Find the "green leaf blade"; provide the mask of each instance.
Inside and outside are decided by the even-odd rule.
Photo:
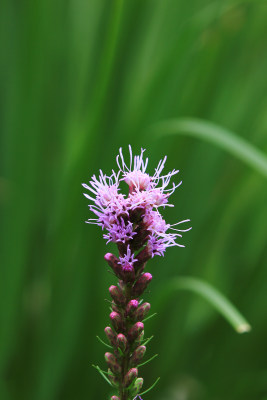
[[[161,137],[168,135],[179,135],[184,134],[193,137],[201,139],[216,145],[222,149],[227,151],[237,158],[241,160],[267,178],[267,155],[259,149],[255,147],[250,143],[248,141],[227,129],[220,126],[209,121],[192,118],[182,118],[178,119],[171,119],[162,121],[152,126],[149,130]]]
[[[248,322],[231,302],[227,298],[211,285],[201,280],[196,278],[186,277],[180,277],[173,280],[169,286],[169,292],[172,293],[178,290],[188,290],[200,295],[214,307],[233,327],[238,333],[243,333],[248,332],[252,329]]]

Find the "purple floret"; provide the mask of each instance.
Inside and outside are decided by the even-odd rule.
[[[90,219],[85,222],[101,226],[102,230],[106,231],[103,236],[107,243],[112,242],[116,243],[120,246],[124,246],[124,256],[120,258],[120,264],[126,269],[131,268],[136,260],[134,257],[134,249],[147,246],[152,258],[155,255],[163,256],[166,248],[174,246],[185,247],[177,242],[177,238],[183,237],[181,233],[190,230],[191,228],[182,230],[176,228],[177,225],[191,221],[187,219],[172,225],[166,223],[159,211],[160,207],[171,206],[168,202],[170,196],[181,183],[169,185],[172,177],[178,173],[178,170],[174,170],[164,175],[162,173],[166,161],[166,157],[160,161],[152,176],[147,173],[148,158],[144,158],[144,149],[141,149],[141,153],[137,156],[133,156],[131,146],[129,146],[130,160],[130,166],[126,165],[121,148],[116,160],[118,165],[119,171],[108,176],[101,171],[98,180],[95,175],[90,180],[89,185],[83,183],[83,187],[91,192],[90,195],[86,193],[84,194],[91,202],[89,209],[95,214],[96,218]],[[120,184],[123,180],[129,187],[129,192],[128,196],[120,193]]]

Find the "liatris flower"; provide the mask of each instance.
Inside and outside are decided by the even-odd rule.
[[[179,229],[179,225],[190,221],[189,219],[173,224],[167,224],[160,213],[160,207],[174,206],[168,203],[170,196],[181,183],[170,185],[171,178],[180,171],[174,170],[164,175],[162,173],[167,157],[160,161],[152,176],[147,173],[148,158],[144,159],[144,150],[141,148],[141,155],[133,157],[131,146],[129,146],[130,158],[129,167],[125,162],[121,148],[117,157],[118,172],[113,171],[109,177],[101,171],[98,180],[94,174],[88,185],[82,184],[90,193],[83,193],[91,202],[89,209],[94,213],[96,218],[89,219],[87,223],[99,225],[104,232],[103,236],[107,241],[116,243],[118,248],[118,257],[108,252],[104,257],[118,279],[118,286],[112,285],[109,290],[112,301],[112,311],[110,315],[111,327],[105,327],[105,333],[113,351],[105,354],[108,370],[106,374],[110,383],[117,391],[117,395],[112,396],[111,400],[133,400],[138,398],[143,384],[143,379],[138,376],[138,367],[146,352],[143,321],[150,309],[150,303],[141,304],[140,297],[147,288],[152,279],[152,275],[144,271],[147,261],[156,255],[163,256],[167,248],[174,246],[185,247],[176,240],[182,237],[182,233],[192,228]],[[120,185],[124,181],[129,187],[129,192],[127,196],[120,192]]]

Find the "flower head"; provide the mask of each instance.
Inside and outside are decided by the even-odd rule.
[[[113,170],[110,176],[106,175],[101,171],[98,179],[94,174],[88,185],[83,183],[83,187],[92,193],[84,194],[92,203],[88,208],[95,214],[96,218],[90,219],[86,222],[100,225],[106,232],[102,235],[107,241],[117,243],[123,251],[120,251],[120,263],[123,269],[132,268],[137,260],[134,255],[134,251],[147,245],[151,255],[163,255],[167,247],[176,246],[185,247],[177,242],[177,238],[182,237],[182,233],[192,228],[182,230],[173,227],[190,220],[184,220],[173,225],[167,224],[159,211],[159,207],[172,206],[168,202],[170,196],[181,183],[170,185],[172,177],[177,174],[179,170],[174,170],[166,174],[162,173],[166,161],[166,157],[158,163],[153,176],[147,173],[148,158],[144,158],[144,148],[139,155],[133,156],[131,146],[129,146],[130,162],[127,166],[121,148],[116,159],[119,170],[116,174]],[[129,187],[128,197],[120,192],[120,184],[123,180]]]

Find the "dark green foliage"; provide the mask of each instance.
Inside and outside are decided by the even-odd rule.
[[[83,223],[89,216],[86,199],[82,197],[82,184],[101,168],[105,173],[114,168],[118,147],[131,143],[136,153],[142,146],[146,148],[151,172],[160,158],[168,154],[167,169],[179,168],[183,183],[171,200],[177,207],[165,210],[166,219],[172,223],[191,217],[193,229],[183,237],[186,249],[171,248],[164,258],[156,257],[148,264],[154,278],[144,298],[159,315],[146,323],[146,337],[155,335],[149,346],[149,356],[158,352],[159,357],[144,368],[144,388],[150,387],[159,375],[161,381],[154,390],[144,395],[144,400],[177,400],[186,392],[186,400],[239,400],[264,399],[267,394],[266,351],[266,279],[267,193],[266,178],[242,158],[235,157],[237,151],[215,145],[213,140],[206,141],[182,135],[156,134],[151,127],[162,121],[181,118],[206,120],[233,132],[266,154],[267,92],[267,5],[265,1],[212,0],[68,0],[2,0],[0,16],[0,81],[1,85],[0,144],[0,202],[1,206],[0,243],[0,398],[4,400],[63,400],[108,399],[110,389],[90,364],[98,364],[104,369],[103,345],[96,340],[108,322],[108,287],[116,282],[103,259],[105,252],[115,252],[113,245],[106,246],[99,228]],[[161,293],[170,281],[180,275],[194,276],[210,283],[227,296],[247,318],[253,328],[249,334],[238,335],[207,302],[189,292],[178,292],[161,308],[155,309],[153,304],[161,304]]]

